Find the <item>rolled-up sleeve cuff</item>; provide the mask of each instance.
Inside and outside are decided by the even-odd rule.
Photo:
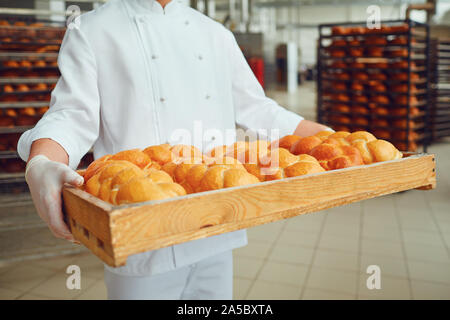
[[[280,137],[283,137],[287,135],[292,135],[295,131],[299,124],[304,118],[297,114],[293,112],[283,109],[275,118],[274,123],[274,127],[279,129],[279,133]]]
[[[18,144],[18,153],[22,160],[27,161],[29,157],[30,153],[31,146],[34,141],[41,139],[50,139],[56,142],[67,152],[69,159],[69,165],[72,169],[76,169],[80,161],[81,157],[77,149],[75,140],[73,141],[65,135],[61,133],[51,132],[53,133],[45,132],[41,132],[36,128],[24,132],[20,138]]]

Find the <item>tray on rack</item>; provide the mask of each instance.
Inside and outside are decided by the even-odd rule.
[[[68,186],[63,189],[64,208],[66,220],[75,238],[88,248],[108,265],[118,267],[126,264],[127,256],[172,245],[255,226],[283,219],[384,195],[415,188],[430,189],[435,188],[436,180],[434,155],[405,153],[405,157],[401,159],[314,174],[239,187],[199,193],[165,200],[118,206],[114,206],[95,197],[80,189]]]

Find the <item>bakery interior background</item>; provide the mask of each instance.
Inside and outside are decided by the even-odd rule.
[[[308,119],[327,124],[336,130],[354,131],[365,130],[396,145],[401,151],[426,152],[436,154],[437,188],[427,192],[412,190],[248,229],[249,245],[234,251],[234,299],[450,299],[450,151],[450,0],[420,1],[386,0],[382,1],[330,0],[194,0],[184,2],[223,24],[233,32],[253,72],[269,96],[282,106]],[[66,24],[66,17],[77,7],[83,12],[97,8],[107,1],[66,1],[52,0],[2,1],[0,8],[0,299],[106,299],[102,262],[85,248],[54,237],[35,212],[24,178],[25,164],[17,157],[16,148],[20,134],[35,124],[48,108],[51,91],[59,76],[56,60]],[[65,285],[67,265],[79,265],[83,273],[81,290],[68,290]],[[369,290],[366,284],[368,265],[379,265],[382,273],[382,290]],[[361,32],[378,12],[381,19],[381,33]],[[391,112],[386,106],[393,104],[409,106],[393,121],[382,117]],[[406,23],[404,38],[390,34],[393,29]],[[89,152],[79,166],[86,167],[93,159]]]

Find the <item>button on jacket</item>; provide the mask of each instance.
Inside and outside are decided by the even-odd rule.
[[[23,160],[28,160],[31,143],[40,138],[49,138],[59,143],[68,153],[70,167],[76,168],[83,155],[93,148],[95,158],[133,148],[141,148],[166,142],[179,143],[176,132],[192,132],[200,122],[203,131],[221,132],[234,129],[236,123],[245,129],[258,130],[280,129],[279,135],[292,134],[302,117],[286,110],[264,95],[263,90],[252,73],[231,32],[218,23],[175,0],[163,7],[155,0],[111,0],[103,6],[80,17],[79,27],[67,29],[60,51],[58,62],[61,76],[51,96],[50,109],[32,130],[25,132],[20,138],[18,152]],[[134,275],[146,275],[164,272],[199,261],[212,255],[245,245],[247,241],[245,230],[241,230],[134,255],[128,258],[126,267],[111,269],[118,273]],[[228,144],[235,141],[218,139],[213,135],[200,142],[190,142],[205,151],[216,145]]]

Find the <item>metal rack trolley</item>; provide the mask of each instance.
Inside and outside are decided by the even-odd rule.
[[[352,30],[368,30],[365,22],[323,24],[319,26],[319,39],[317,55],[317,118],[319,122],[324,123],[336,128],[346,127],[350,130],[384,131],[389,133],[389,140],[404,151],[415,151],[417,144],[421,144],[425,152],[430,142],[431,135],[430,129],[429,46],[430,39],[428,25],[409,20],[382,21],[382,27],[379,31],[359,32],[352,32]],[[332,99],[339,93],[349,96],[356,93],[371,97],[379,95],[389,97],[389,102],[385,104],[370,102],[341,101]],[[367,120],[367,124],[363,125],[348,121],[341,123],[335,120],[337,116],[349,118],[353,116],[363,117]],[[358,62],[365,64],[364,69],[345,67],[332,67],[335,62],[342,62],[346,64]],[[366,114],[354,114],[351,110],[354,105],[362,105],[368,110]],[[368,85],[375,81],[380,82],[386,87],[386,91],[376,91]],[[348,104],[351,112],[344,112],[336,111],[333,107],[340,103]],[[382,55],[373,56],[367,55],[368,49],[377,47],[383,50]],[[364,90],[355,92],[350,89],[349,83],[356,82],[364,86]],[[367,76],[366,80],[352,79],[351,75],[363,71]],[[398,96],[406,96],[407,104],[397,104],[394,99]],[[392,79],[392,74],[401,73],[407,74],[407,78],[398,80]],[[406,91],[393,91],[392,87],[399,84],[407,85]],[[336,90],[332,87],[336,83],[344,83],[348,90]],[[389,68],[390,63],[403,62],[405,68]],[[374,113],[376,108],[384,108],[388,109],[388,114],[382,115]],[[407,108],[403,115],[392,115],[393,109]],[[351,55],[351,49],[363,50],[364,54],[357,56]],[[391,124],[396,120],[404,120],[405,126],[397,127]],[[382,119],[388,121],[388,125],[378,126],[375,120]],[[347,31],[343,34],[336,34],[331,31],[337,27]],[[386,39],[379,43],[368,43],[374,37]],[[385,74],[387,79],[380,80],[372,75],[381,73]],[[397,56],[393,54],[395,50],[405,50],[404,54]],[[339,57],[331,55],[332,50],[341,50]],[[351,76],[346,79],[339,77],[343,72]],[[357,40],[357,45],[352,46],[347,43],[352,40]],[[392,40],[401,37],[404,41],[399,43]],[[404,26],[404,30],[393,29],[397,26]],[[418,99],[417,103],[412,103],[411,99]],[[412,79],[413,73],[419,76]]]

